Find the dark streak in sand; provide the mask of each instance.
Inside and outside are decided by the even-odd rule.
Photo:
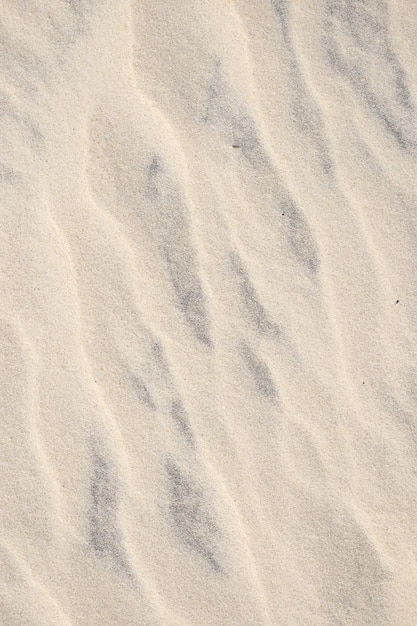
[[[115,469],[111,461],[93,447],[92,456],[92,470],[90,486],[91,501],[89,516],[89,537],[91,547],[97,555],[110,561],[119,569],[131,575],[131,571],[127,559],[123,545],[118,522],[119,492]]]
[[[323,37],[329,62],[335,71],[349,83],[351,87],[367,106],[371,113],[376,116],[401,149],[415,153],[417,144],[415,126],[415,110],[407,84],[405,73],[398,60],[390,40],[388,4],[382,0],[364,2],[357,0],[327,0],[327,19]],[[379,77],[383,74],[383,82]]]
[[[193,433],[191,429],[188,417],[184,407],[180,400],[176,400],[172,402],[170,413],[172,418],[177,425],[181,433],[185,438],[188,444],[193,447],[195,445]]]
[[[197,252],[193,246],[190,232],[188,216],[189,211],[181,192],[160,159],[156,154],[148,167],[148,192],[152,198],[152,206],[145,218],[163,256],[170,279],[175,293],[178,305],[197,339],[206,346],[211,346],[210,333],[210,322],[206,308],[206,302],[198,273]]]
[[[266,311],[258,299],[256,291],[250,280],[249,276],[238,254],[232,253],[230,259],[235,279],[237,283],[241,297],[245,306],[251,322],[261,332],[278,336],[280,335],[280,330],[278,326],[270,320]]]
[[[144,382],[140,377],[136,376],[132,376],[131,382],[135,392],[141,401],[152,410],[156,410],[156,406],[150,393]]]
[[[309,226],[302,213],[297,207],[291,198],[289,197],[281,201],[279,208],[281,215],[286,215],[286,220],[282,222],[284,226],[284,232],[296,258],[313,274],[317,272],[320,264],[319,259],[319,255],[311,232]]]
[[[243,343],[241,349],[241,354],[252,376],[259,394],[271,400],[274,400],[279,396],[270,371],[266,363],[259,358],[250,348],[247,344]]]
[[[221,572],[222,568],[216,554],[220,532],[209,504],[204,488],[180,468],[178,464],[169,458],[166,463],[166,471],[170,486],[170,494],[171,500],[169,508],[172,522],[177,535],[184,545],[193,550],[202,557],[214,572]]]

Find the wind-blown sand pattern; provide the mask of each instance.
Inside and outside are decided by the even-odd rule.
[[[417,291],[417,60],[417,1],[399,0],[3,0],[0,13],[1,73],[0,77],[1,317],[1,445],[0,623],[5,626],[363,626],[415,626],[417,622]]]

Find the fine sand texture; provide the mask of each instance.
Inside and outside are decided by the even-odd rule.
[[[0,626],[417,626],[417,0],[2,0],[0,7],[0,407]]]

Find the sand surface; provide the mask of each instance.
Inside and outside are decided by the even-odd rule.
[[[417,622],[417,4],[416,0],[2,0],[0,8],[0,210],[1,214],[0,329],[0,624],[4,626],[416,626]]]

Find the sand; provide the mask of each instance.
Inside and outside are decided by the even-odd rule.
[[[417,1],[406,0],[3,0],[0,10],[0,197],[1,217],[0,622],[2,626],[415,626],[417,622],[417,288],[417,64],[416,59]]]

